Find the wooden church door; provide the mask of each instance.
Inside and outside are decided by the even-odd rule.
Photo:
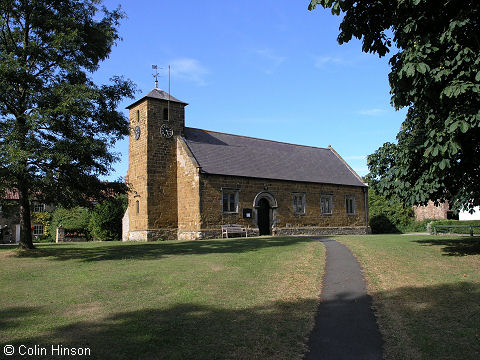
[[[259,234],[262,235],[269,235],[271,234],[270,223],[270,205],[267,199],[263,198],[258,202],[259,206],[257,210],[258,222]]]

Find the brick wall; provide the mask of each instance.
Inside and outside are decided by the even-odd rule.
[[[0,243],[14,243],[16,238],[16,227],[15,225],[20,223],[19,214],[19,209],[16,204],[9,206],[4,206],[0,211],[0,226],[2,229],[0,239]]]
[[[0,227],[4,231],[1,231],[0,239],[0,243],[14,243],[19,235],[17,233],[17,226],[20,222],[19,209],[18,200],[14,200],[11,204],[6,206],[2,209],[0,209]],[[31,225],[42,225],[41,223],[35,222],[35,212],[33,212],[34,204],[42,204],[34,200],[31,205]],[[55,210],[55,206],[51,204],[46,204],[44,211],[47,212],[52,212]],[[44,231],[46,230],[44,227]],[[35,242],[35,235],[34,240]]]
[[[417,221],[421,221],[427,219],[447,219],[447,213],[449,209],[449,205],[448,202],[442,203],[438,205],[440,206],[435,206],[434,201],[429,201],[428,206],[417,206],[412,209],[414,209],[415,217]]]

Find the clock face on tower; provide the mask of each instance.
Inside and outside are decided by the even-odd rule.
[[[140,127],[138,126],[136,126],[134,130],[134,135],[136,140],[138,140],[140,136]]]
[[[163,137],[167,138],[171,138],[173,135],[173,130],[165,124],[161,126],[161,133]]]

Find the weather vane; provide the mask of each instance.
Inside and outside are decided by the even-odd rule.
[[[168,65],[168,108],[168,120],[170,120],[170,65]],[[158,66],[156,65],[152,65],[152,70],[154,70],[154,72],[153,76],[155,79],[155,87],[157,90],[158,86],[158,78],[160,75],[161,74],[157,71],[160,69],[164,69],[162,68],[158,68]]]
[[[155,88],[158,88],[158,75],[159,77],[158,66],[156,65],[152,65],[152,70],[155,70],[155,74],[154,72],[153,76],[155,79]]]

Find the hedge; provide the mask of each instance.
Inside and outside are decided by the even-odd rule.
[[[122,232],[122,219],[128,204],[127,196],[121,195],[115,198],[105,201],[96,205],[93,210],[90,218],[89,227],[91,233],[94,239],[98,241],[104,241],[121,240]]]
[[[112,198],[95,205],[93,209],[89,209],[84,207],[75,207],[70,209],[66,209],[62,207],[58,207],[53,213],[49,229],[51,241],[55,241],[57,227],[61,226],[67,230],[80,230],[86,233],[87,240],[107,241],[116,240],[121,240],[122,223],[122,219],[126,209],[128,201],[126,195],[120,195],[115,198]]]
[[[460,220],[432,220],[428,226],[428,231],[433,234],[434,229],[434,225],[444,225],[442,226],[450,225],[453,227],[449,228],[441,228],[437,229],[437,233],[443,233],[466,234],[470,234],[470,229],[468,225],[480,226],[480,220],[458,221]],[[480,228],[473,228],[473,234],[480,234]],[[463,227],[455,227],[457,226],[465,226]]]
[[[50,237],[54,242],[56,237],[56,230],[60,225],[64,228],[68,230],[73,230],[80,229],[85,231],[87,235],[87,239],[90,240],[89,231],[89,225],[91,214],[90,209],[83,207],[75,207],[70,209],[66,209],[62,207],[58,207],[53,213],[50,228]]]

